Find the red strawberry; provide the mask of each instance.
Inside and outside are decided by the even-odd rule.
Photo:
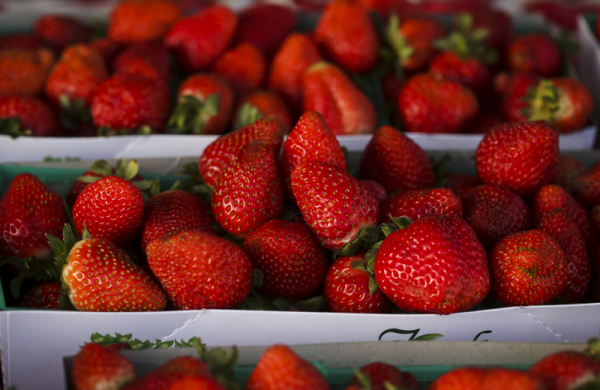
[[[62,284],[57,282],[46,282],[36,285],[22,298],[18,306],[24,308],[47,309],[52,309],[56,310],[61,309],[61,303],[59,299],[62,295]]]
[[[107,389],[118,389],[135,378],[135,371],[133,365],[123,356],[117,352],[110,350],[103,346],[93,343],[89,343],[84,345],[74,358],[72,368],[72,378],[74,389],[81,390],[89,390],[102,388]]]
[[[327,5],[320,18],[315,29],[315,41],[320,50],[331,60],[346,70],[353,72],[365,72],[370,70],[376,65],[379,43],[375,29],[369,17],[367,9],[357,0],[333,0]]]
[[[387,192],[383,186],[377,182],[373,180],[360,180],[361,182],[367,189],[377,201],[380,208],[382,203],[388,196]]]
[[[491,289],[495,296],[503,303],[510,306],[525,305],[538,305],[548,303],[559,296],[566,284],[568,279],[566,259],[565,253],[560,246],[550,235],[539,229],[535,229],[512,234],[499,241],[489,253],[489,257],[491,280]]]
[[[434,175],[432,167],[427,155],[421,147],[403,133],[390,126],[381,126],[373,135],[369,141],[361,157],[360,170],[361,179],[370,179],[378,182],[390,193],[403,190],[420,189],[426,189],[432,187],[434,183]]]
[[[21,97],[16,96],[0,98],[0,122],[7,122],[8,119],[18,119],[18,124],[13,124],[14,128],[11,128],[11,124],[5,124],[2,126],[8,126],[8,129],[4,128],[0,130],[9,134],[13,134],[20,135],[20,134],[43,137],[59,136],[63,135],[64,131],[59,122],[56,113],[45,102],[40,99],[32,97]]]
[[[404,216],[414,221],[427,216],[441,215],[462,217],[463,209],[461,199],[449,189],[439,188],[428,190],[409,190],[392,194],[382,203],[380,208],[379,223],[391,222],[393,218],[398,218]]]
[[[481,243],[489,250],[501,239],[511,234],[528,229],[531,225],[531,219],[529,210],[522,198],[505,186],[494,184],[484,184],[466,190],[461,198],[463,203],[464,217],[468,224],[472,227]]]
[[[169,53],[165,45],[158,41],[146,41],[131,45],[120,53],[112,62],[113,72],[123,72],[133,74],[138,74],[150,78],[161,77],[167,81],[170,76],[170,62]]]
[[[389,364],[381,362],[372,362],[360,368],[359,372],[367,378],[370,386],[369,389],[374,390],[387,390],[389,385],[399,388],[409,390],[419,390],[420,387],[415,377],[408,372],[403,372]],[[360,379],[358,375],[355,375],[349,385],[360,385],[362,381]]]
[[[326,254],[305,223],[280,220],[271,220],[249,234],[244,241],[242,248],[249,258],[254,268],[262,271],[264,278],[261,286],[255,287],[256,291],[267,298],[273,299],[278,297],[285,298],[295,301],[309,298],[322,285],[327,269],[327,258]]]
[[[236,158],[226,167],[215,186],[211,201],[211,209],[216,221],[224,230],[238,238],[243,238],[263,224],[273,219],[279,218],[283,211],[283,204],[284,198],[282,185],[278,173],[274,155],[271,146],[258,142],[253,142],[243,147]]]
[[[532,195],[543,186],[551,182],[555,173],[558,156],[558,132],[542,120],[501,125],[493,129],[483,137],[476,150],[475,160],[477,172],[483,183],[504,185],[522,197]]]
[[[345,157],[337,139],[325,121],[322,115],[314,111],[307,111],[300,118],[284,142],[279,167],[287,199],[291,201],[294,199],[291,184],[291,175],[295,167],[304,162],[311,161],[320,161],[337,167],[343,170],[347,170]]]
[[[225,388],[215,379],[209,377],[188,375],[179,379],[169,386],[168,390],[225,390]]]
[[[316,111],[322,114],[335,135],[348,135],[371,134],[376,130],[377,119],[375,109],[373,105],[362,91],[356,87],[341,69],[334,65],[326,62],[319,62],[310,66],[305,72],[303,78],[303,91],[304,95],[303,102],[304,111]]]
[[[179,310],[222,308],[231,308],[243,302],[250,292],[252,280],[252,266],[248,258],[241,249],[231,242],[212,234],[196,230],[182,232],[169,237],[157,239],[150,242],[147,247],[148,264],[164,288],[175,308]],[[177,258],[176,263],[171,260]]]
[[[264,90],[254,90],[239,103],[234,116],[235,128],[243,127],[252,123],[258,119],[272,117],[278,119],[285,127],[285,133],[288,134],[293,126],[291,115],[285,103],[275,92]]]
[[[52,251],[48,243],[47,234],[57,235],[61,233],[64,226],[68,221],[62,198],[51,190],[34,175],[27,173],[23,173],[14,177],[5,193],[0,200],[0,256],[17,256],[23,258],[29,256],[35,256],[40,259],[51,257]]]
[[[107,37],[92,41],[87,45],[96,51],[104,60],[107,64],[110,63],[123,48],[122,44]]]
[[[78,197],[73,207],[73,217],[76,229],[80,235],[85,227],[91,236],[108,240],[122,247],[129,245],[138,235],[141,227],[144,207],[144,200],[140,190],[132,183],[122,178],[115,176],[107,176],[88,185]]]
[[[273,118],[267,118],[258,120],[252,124],[222,136],[213,142],[204,150],[199,159],[198,169],[201,175],[207,185],[212,188],[216,185],[220,177],[227,167],[236,157],[241,149],[246,145],[252,142],[258,141],[269,145],[272,149],[275,156],[278,156],[283,140],[283,125],[277,120]]]
[[[165,43],[175,56],[182,69],[186,73],[191,73],[208,70],[225,50],[232,40],[238,24],[238,16],[225,6],[219,5],[212,5],[197,13],[181,20],[174,24],[165,36]]]
[[[332,263],[327,271],[324,286],[324,297],[329,311],[336,312],[379,313],[386,313],[390,312],[393,306],[391,302],[378,287],[374,279],[372,271],[368,270],[365,252],[359,252],[352,256],[347,256],[339,258]]]
[[[561,57],[558,47],[554,41],[547,35],[535,33],[520,36],[513,40],[508,46],[506,50],[506,55],[509,68],[512,72],[528,72],[536,74],[542,77],[553,77],[557,75],[560,69]]]
[[[377,253],[374,265],[375,279],[383,292],[402,310],[426,313],[447,314],[467,310],[481,302],[488,292],[490,283],[485,250],[468,224],[461,217],[431,216],[414,221],[406,228],[392,232],[384,240]]]
[[[34,51],[45,48],[49,48],[42,40],[31,33],[12,33],[0,37],[0,51],[12,49],[25,49]]]
[[[87,42],[91,37],[92,33],[92,29],[80,20],[70,15],[60,15],[46,14],[37,19],[33,26],[33,33],[38,37],[57,50],[61,51],[70,45]]]
[[[9,49],[0,51],[0,73],[4,76],[0,78],[0,97],[11,96],[35,96],[43,90],[44,84],[49,71],[55,59],[54,55],[50,50],[42,49],[36,51],[25,49]]]
[[[600,203],[600,162],[599,160],[573,180],[571,192],[574,198],[585,206],[594,206]]]
[[[137,378],[123,387],[123,390],[169,390],[170,386],[179,380],[188,376],[199,377],[210,377],[211,373],[209,367],[205,362],[198,358],[193,356],[180,356],[170,360],[143,376]]]
[[[308,389],[319,390],[330,389],[327,381],[317,369],[308,361],[303,359],[287,346],[280,344],[275,344],[266,349],[248,379],[246,386],[246,390],[270,390],[299,389]]]
[[[329,249],[338,250],[354,240],[363,228],[376,225],[378,217],[378,208],[377,201],[359,181],[340,168],[324,163],[316,161],[309,161],[296,166],[292,173],[291,180],[293,194],[304,219],[322,245]]]
[[[515,33],[511,16],[505,11],[501,9],[489,7],[482,7],[482,8],[470,10],[470,14],[473,20],[472,29],[475,30],[480,29],[486,32],[483,42],[488,47],[499,50],[503,49],[513,38],[514,40]]]
[[[192,230],[200,230],[209,233],[215,233],[212,227],[215,221],[211,214],[210,206],[197,196],[181,190],[172,190],[160,193],[150,198],[145,207],[144,216],[141,229],[141,246],[142,252],[146,253],[146,248],[149,242],[155,239],[170,236],[183,231]]]
[[[445,177],[445,181],[444,188],[447,188],[451,190],[458,196],[461,198],[467,190],[473,187],[477,186],[481,184],[481,182],[477,176],[470,174],[462,172],[449,172]]]
[[[463,58],[451,51],[445,51],[432,59],[429,68],[429,73],[433,75],[435,79],[454,81],[459,83],[467,87],[471,90],[480,98],[485,97],[491,87],[491,77],[489,69],[477,58]]]
[[[547,355],[528,369],[528,372],[542,378],[549,390],[564,390],[577,388],[593,381],[600,373],[600,363],[595,359],[580,352],[566,350]]]
[[[182,14],[180,9],[174,1],[170,0],[121,0],[115,5],[109,18],[108,33],[109,38],[115,41],[125,43],[131,43],[140,42],[158,39],[162,39],[173,24],[181,18]]]
[[[572,188],[572,184],[573,180],[586,170],[587,168],[582,162],[575,158],[571,156],[563,155],[559,155],[555,175],[552,183],[557,184],[562,187],[568,192],[570,192]]]
[[[540,80],[538,76],[531,73],[525,73],[521,72],[512,74],[505,73],[501,73],[496,76],[494,80],[494,86],[497,93],[501,98],[501,104],[502,116],[506,122],[519,122],[527,120],[525,113],[530,105],[526,98],[530,90],[536,86]]]
[[[453,369],[439,377],[430,385],[429,390],[468,390],[491,389],[509,389],[530,390],[542,390],[547,389],[541,379],[531,373],[503,368],[487,368],[465,367]]]
[[[457,133],[465,131],[470,122],[474,119],[479,109],[479,104],[474,94],[467,88],[456,82],[436,80],[430,74],[418,74],[410,79],[403,88],[398,98],[398,108],[407,132],[437,133]]]
[[[240,98],[244,97],[252,91],[259,88],[263,82],[265,75],[266,65],[266,61],[263,54],[255,47],[250,44],[246,43],[235,47],[223,53],[217,61],[212,70],[212,72],[224,78],[232,88],[236,97]]]

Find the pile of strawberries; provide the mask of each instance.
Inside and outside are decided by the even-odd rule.
[[[280,119],[287,134],[304,111],[318,111],[335,134],[373,134],[379,125],[390,124],[409,132],[434,133],[484,133],[497,124],[530,120],[546,120],[562,133],[577,131],[587,123],[593,102],[584,84],[564,76],[564,60],[559,45],[546,34],[532,32],[517,37],[511,19],[505,12],[480,5],[455,17],[448,27],[419,7],[405,4],[396,12],[389,11],[395,4],[368,0],[334,0],[325,7],[313,29],[302,33],[295,31],[299,16],[290,8],[273,4],[257,4],[237,13],[223,5],[211,5],[185,13],[174,0],[123,0],[116,4],[108,20],[106,32],[96,31],[73,16],[47,15],[36,21],[31,32],[0,36],[0,132],[8,135],[63,136],[164,133],[183,134],[221,134],[243,127],[264,116]]]

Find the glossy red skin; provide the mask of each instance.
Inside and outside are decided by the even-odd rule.
[[[371,390],[386,390],[386,382],[398,388],[409,390],[419,390],[420,388],[419,384],[414,376],[407,372],[402,372],[394,366],[383,362],[373,362],[361,367],[359,371],[368,377],[371,385]],[[349,384],[351,385],[360,386],[360,381],[355,375]]]
[[[384,239],[375,259],[375,279],[383,292],[398,306],[405,311],[425,313],[446,314],[468,310],[482,301],[488,292],[490,284],[485,250],[468,224],[461,217],[431,216],[416,220],[406,228],[392,233]]]
[[[225,390],[225,387],[222,386],[219,381],[209,376],[193,376],[189,375],[179,379],[169,386],[169,390],[191,390],[195,389],[210,390]]]
[[[557,165],[555,176],[552,183],[557,184],[562,187],[569,192],[571,189],[573,180],[588,168],[582,162],[575,158],[571,156],[563,155],[559,155]]]
[[[150,78],[124,73],[116,73],[102,82],[97,88],[92,100],[91,110],[94,122],[97,126],[105,126],[117,132],[127,129],[137,131],[143,126],[149,126],[154,132],[162,132],[170,112],[170,100],[168,86],[165,80],[158,78]]]
[[[183,19],[174,24],[165,37],[165,43],[177,60],[183,71],[189,74],[210,69],[218,58],[231,43],[238,24],[238,17],[227,7],[220,5],[213,5],[189,17]]]
[[[496,127],[486,134],[476,149],[475,158],[477,173],[483,183],[504,185],[522,197],[531,196],[542,187],[551,182],[555,174],[559,151],[558,146],[558,132],[544,121],[534,121],[504,124]]]
[[[491,281],[491,289],[496,298],[506,305],[515,306],[541,305],[550,302],[558,297],[567,282],[568,278],[565,253],[560,246],[550,235],[539,229],[534,229],[509,235],[497,243],[489,253],[489,258]]]
[[[53,52],[47,49],[40,49],[36,51],[27,49],[7,49],[0,52],[0,74],[4,75],[0,79],[0,97],[13,96],[33,97],[38,95],[43,89],[46,78],[55,60],[55,56]]]
[[[380,207],[382,203],[388,196],[387,192],[383,186],[377,182],[373,180],[360,180],[361,182],[367,189],[377,201]]]
[[[600,162],[597,162],[583,172],[576,178],[573,180],[571,192],[574,198],[585,206],[591,207],[600,203]]]
[[[451,370],[438,378],[430,385],[429,390],[468,390],[491,389],[509,389],[530,390],[545,390],[546,388],[541,379],[531,373],[503,368],[485,368],[465,367]]]
[[[451,172],[446,175],[444,188],[447,188],[451,190],[458,196],[461,198],[467,190],[471,188],[481,184],[481,182],[477,176],[461,172]]]
[[[91,37],[92,33],[92,29],[82,21],[70,15],[54,15],[48,14],[40,17],[35,23],[33,27],[33,33],[38,37],[57,50],[61,51],[70,45],[87,42]]]
[[[163,38],[171,26],[183,16],[181,10],[172,0],[123,0],[116,4],[113,9],[109,19],[108,32],[108,37],[116,42],[127,43],[131,43],[140,42]]]
[[[266,90],[255,90],[238,103],[238,107],[234,116],[237,120],[239,116],[239,111],[244,104],[250,104],[257,108],[263,117],[273,117],[279,120],[285,127],[285,134],[289,134],[294,124],[289,110],[286,104],[279,95],[274,92]]]
[[[570,78],[558,78],[552,80],[552,84],[557,88],[559,96],[559,109],[553,115],[549,122],[561,133],[571,133],[582,129],[589,120],[593,104],[593,99],[587,87],[580,81]]]
[[[231,242],[212,234],[194,230],[179,233],[173,236],[154,240],[147,245],[148,264],[167,293],[174,307],[179,310],[222,309],[234,307],[242,303],[250,292],[252,280],[252,266],[248,258],[241,249]],[[179,261],[173,262],[173,258]]]
[[[170,386],[177,381],[188,376],[210,376],[211,374],[208,365],[198,358],[193,356],[180,356],[170,360],[143,376],[138,377],[123,387],[124,390],[156,390],[169,389]]]
[[[533,73],[542,77],[549,78],[557,76],[560,69],[561,57],[560,52],[555,42],[549,36],[542,34],[526,34],[518,37],[513,40],[506,49],[506,55],[509,69],[513,72],[526,72]]]
[[[432,187],[434,183],[434,175],[432,167],[427,155],[421,147],[403,133],[390,126],[382,126],[376,130],[366,147],[361,157],[360,168],[360,179],[374,180],[381,184],[389,194],[398,191],[418,189],[426,189]]]
[[[433,75],[435,79],[455,81],[467,87],[474,92],[479,99],[482,99],[491,92],[492,80],[489,69],[477,59],[473,58],[467,59],[462,59],[454,53],[449,51],[445,51],[434,57],[429,66],[429,73]]]
[[[244,97],[252,91],[257,89],[262,85],[265,75],[267,65],[264,55],[257,48],[250,44],[242,44],[225,52],[220,56],[212,70],[212,72],[224,78],[231,87],[238,98]]]
[[[106,239],[121,247],[126,247],[136,238],[140,231],[143,217],[144,201],[140,190],[132,183],[116,176],[107,176],[88,185],[77,198],[73,208],[73,217],[77,231],[81,234],[85,226],[92,237]]]
[[[390,217],[398,218],[404,216],[414,221],[427,216],[441,215],[462,217],[463,209],[461,199],[449,189],[441,188],[427,190],[410,190],[399,192],[389,195],[385,201],[381,204],[379,219],[379,224],[392,221]]]
[[[93,343],[89,343],[84,345],[74,358],[72,366],[72,379],[74,388],[81,389],[89,389],[101,386],[113,386],[113,388],[118,388],[135,377],[135,371],[133,365],[129,362],[127,358],[115,351],[111,351],[103,346]]]
[[[352,256],[343,257],[336,260],[330,265],[326,275],[324,286],[324,297],[329,311],[336,312],[373,313],[389,313],[393,306],[390,300],[383,294],[379,288],[371,294],[369,292],[369,281],[371,277],[365,270],[357,270],[352,267],[350,263],[357,262],[362,262],[366,268],[365,252],[360,252]]]
[[[108,77],[108,72],[104,60],[96,50],[86,45],[75,45],[66,48],[62,53],[60,58],[54,65],[48,76],[45,86],[45,93],[49,100],[57,107],[60,105],[59,100],[61,95],[65,95],[72,101],[76,99],[82,99],[86,105],[90,104],[94,93],[101,82]]]
[[[46,234],[51,234],[58,237],[62,235],[63,227],[68,221],[62,198],[51,190],[34,175],[27,173],[22,173],[13,178],[8,188],[0,200],[0,256],[16,256],[20,257],[35,256],[40,259],[53,257]]]
[[[35,286],[23,297],[19,303],[19,307],[25,308],[46,309],[56,310],[60,309],[61,304],[59,300],[62,294],[62,284],[55,282],[46,282]]]
[[[530,104],[524,100],[529,88],[536,86],[539,82],[539,77],[531,73],[520,72],[512,74],[505,73],[501,73],[496,76],[494,80],[494,86],[498,94],[500,94],[502,100],[501,107],[503,119],[507,122],[517,122],[528,120],[523,110]]]
[[[432,18],[422,17],[410,17],[404,18],[400,14],[400,24],[399,31],[406,41],[407,45],[413,49],[414,53],[400,64],[406,71],[411,72],[420,71],[427,67],[437,50],[433,46],[434,41],[441,38],[446,34],[444,26],[439,21]]]
[[[56,112],[42,100],[34,97],[5,97],[0,99],[0,119],[15,118],[20,118],[20,124],[19,128],[21,131],[30,130],[31,136],[42,137],[47,137],[60,136],[64,134],[64,130],[59,123]]]
[[[495,184],[483,184],[465,191],[461,198],[463,202],[463,216],[475,232],[478,238],[487,250],[491,249],[501,239],[511,234],[530,228],[532,224],[529,208],[522,198],[506,187]]]
[[[139,74],[150,78],[157,77],[161,77],[167,81],[170,76],[170,62],[168,49],[159,41],[146,41],[131,45],[120,53],[112,62],[112,67],[114,72],[123,72],[133,74]]]
[[[249,258],[254,268],[261,270],[264,276],[262,285],[254,288],[258,293],[270,299],[285,298],[295,301],[308,298],[320,288],[324,280],[328,264],[327,254],[314,237],[305,223],[287,221],[276,219],[268,222],[249,234],[244,241],[242,248]]]
[[[528,369],[528,372],[543,378],[549,390],[562,390],[580,386],[588,382],[590,382],[600,374],[600,363],[592,357],[584,355],[583,353],[576,351],[560,351],[544,357]]]
[[[479,110],[479,104],[474,94],[467,88],[456,82],[435,80],[431,75],[423,73],[413,76],[405,85],[401,91],[397,103],[406,131],[412,132],[435,133],[457,133],[464,132]]]
[[[0,39],[0,51],[10,49],[25,49],[36,50],[49,47],[41,39],[30,33],[15,33],[11,34],[3,35]]]

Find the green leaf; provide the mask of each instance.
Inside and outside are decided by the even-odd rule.
[[[260,112],[258,108],[250,103],[245,103],[240,109],[237,115],[235,128],[238,129],[249,125],[262,118],[263,116],[262,112]]]
[[[375,293],[379,288],[374,278],[372,277],[370,277],[369,282],[369,295],[371,295]]]
[[[261,270],[257,268],[253,268],[252,283],[252,288],[262,286],[264,278],[264,274]]]
[[[274,299],[272,303],[276,308],[282,311],[284,311],[288,309],[293,303],[294,302],[286,298],[282,298],[280,297],[275,299]]]
[[[132,180],[138,173],[139,169],[139,165],[136,160],[130,160],[125,166],[124,172],[123,174],[123,178],[128,181]]]
[[[441,334],[427,334],[420,336],[410,340],[414,341],[430,341],[438,339],[443,337],[443,335]]]
[[[361,271],[367,271],[365,264],[365,262],[361,261],[354,261],[350,263],[350,265],[353,269]]]
[[[20,136],[26,136],[31,135],[31,130],[27,130],[21,131],[20,128],[20,118],[5,118],[0,120],[0,134],[7,135],[14,139],[18,138]]]
[[[305,300],[296,302],[294,305],[295,308],[301,311],[317,312],[324,311],[326,304],[323,296],[317,296]]]
[[[92,165],[90,169],[93,172],[102,176],[103,177],[108,176],[113,174],[113,172],[112,168],[109,163],[105,160],[96,160]],[[81,177],[77,179],[81,180]],[[83,176],[86,177],[91,177],[89,176]],[[100,178],[95,178],[98,179]]]
[[[390,219],[397,225],[400,230],[404,229],[409,226],[412,222],[413,221],[409,218],[405,216],[398,217],[394,217],[390,215]]]

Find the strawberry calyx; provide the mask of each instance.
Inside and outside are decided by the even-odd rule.
[[[61,94],[59,97],[59,104],[60,108],[59,119],[62,125],[69,131],[76,131],[78,127],[84,124],[91,123],[93,119],[90,107],[86,103],[84,99],[79,98],[71,99],[65,94]]]
[[[0,134],[9,136],[14,139],[18,138],[20,136],[28,136],[32,134],[32,130],[20,130],[20,126],[21,120],[17,117],[11,117],[7,118],[0,118]]]
[[[362,372],[357,369],[354,370],[355,376],[355,378],[357,378],[359,382],[359,388],[362,390],[370,390],[374,389],[369,378],[369,376]],[[402,390],[403,388],[398,387],[393,385],[393,384],[386,380],[383,384],[386,390]]]
[[[527,93],[522,99],[529,104],[521,110],[521,114],[525,116],[529,121],[542,120],[549,122],[553,119],[555,113],[559,110],[560,100],[560,94],[558,89],[550,79],[540,79],[537,85],[528,88]]]
[[[202,343],[200,338],[197,338],[194,342],[194,346],[201,360],[206,363],[213,377],[227,389],[234,390],[242,389],[240,385],[234,378],[235,373],[234,370],[238,360],[238,351],[236,346],[232,346],[229,352],[222,348],[215,348],[207,349],[205,344]]]
[[[219,94],[211,94],[203,101],[201,101],[193,95],[182,95],[179,102],[174,109],[172,114],[167,123],[166,129],[166,133],[175,134],[203,134],[203,130],[205,126],[210,119],[218,114],[219,108]]]
[[[198,169],[198,164],[194,162],[191,162],[183,165],[181,171],[177,172],[175,176],[186,176],[188,179],[179,180],[172,185],[171,190],[182,190],[193,194],[200,197],[205,202],[210,205],[211,204],[212,190],[204,181]]]
[[[366,252],[365,257],[367,264],[367,269],[370,273],[374,273],[374,263],[376,255],[380,247],[383,242],[389,235],[395,231],[404,229],[412,223],[411,219],[405,216],[397,217],[393,217],[390,213],[390,218],[393,222],[385,222],[378,226],[381,232],[380,240],[374,243],[370,249]]]
[[[173,347],[179,348],[194,347],[197,337],[192,337],[187,341],[167,340],[165,341],[157,339],[155,343],[148,340],[142,341],[136,338],[132,340],[132,334],[128,334],[122,335],[115,332],[113,336],[109,334],[103,335],[97,332],[90,335],[90,342],[109,347],[114,350],[121,350],[158,349],[163,349]]]
[[[397,14],[393,13],[390,17],[386,29],[385,38],[395,57],[394,63],[400,67],[414,54],[415,50],[412,46],[409,45],[405,37],[400,32],[400,20]],[[399,69],[395,69],[397,76],[402,76],[398,79],[403,81],[404,75],[399,73]]]
[[[154,129],[147,125],[143,125],[137,129],[123,128],[117,129],[113,129],[107,126],[99,126],[97,132],[97,136],[102,137],[120,136],[133,135],[149,135],[155,133]]]
[[[262,118],[263,115],[256,106],[250,103],[246,103],[241,106],[238,114],[236,119],[235,128],[238,129],[249,125]]]

